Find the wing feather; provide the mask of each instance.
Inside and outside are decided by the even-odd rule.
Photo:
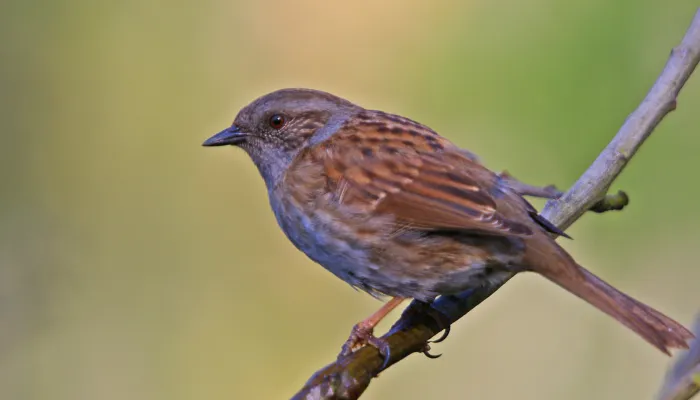
[[[432,132],[421,134],[383,136],[381,146],[363,147],[357,136],[376,137],[376,124],[345,129],[345,134],[337,135],[327,142],[317,145],[325,147],[315,154],[326,154],[324,165],[329,187],[335,194],[338,202],[360,208],[364,212],[379,216],[392,215],[399,226],[428,231],[449,230],[473,231],[497,235],[511,235],[528,236],[534,232],[526,225],[506,218],[498,209],[496,201],[484,184],[474,177],[474,173],[484,175],[488,171],[475,161],[466,157],[453,145]],[[383,149],[401,149],[396,151],[383,151]]]

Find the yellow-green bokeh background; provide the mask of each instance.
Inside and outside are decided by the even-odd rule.
[[[403,114],[425,123],[481,156],[489,167],[508,170],[525,181],[567,187],[585,169],[643,97],[687,27],[697,5],[697,0],[489,1],[281,1],[17,1],[0,3],[0,280],[0,398],[11,400],[281,399],[290,397],[316,369],[331,361],[353,324],[379,306],[377,300],[356,292],[296,251],[277,228],[256,170],[241,150],[200,148],[204,138],[228,125],[240,107],[255,97],[281,87],[311,87],[330,91],[366,106]],[[669,360],[604,315],[537,276],[520,276],[454,327],[450,339],[435,349],[446,354],[435,362],[415,355],[386,372],[370,386],[365,399],[637,399],[653,397]],[[586,216],[569,231],[577,240],[565,244],[581,263],[628,292],[688,324],[700,306],[698,253],[700,141],[700,76],[693,77],[680,97],[678,109],[662,124],[614,186],[629,192],[632,202],[625,212]]]

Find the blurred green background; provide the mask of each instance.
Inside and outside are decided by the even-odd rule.
[[[316,369],[332,361],[353,324],[375,310],[380,303],[346,285],[296,251],[275,225],[261,178],[243,152],[230,148],[212,150],[199,147],[203,139],[229,125],[236,112],[253,98],[281,87],[311,87],[332,92],[368,107],[402,114],[425,123],[477,154],[494,170],[506,169],[526,182],[568,187],[596,156],[643,97],[686,30],[698,0],[487,1],[220,1],[26,1],[0,2],[0,181],[0,399],[97,399],[274,399],[290,397]],[[670,360],[609,318],[540,277],[522,275],[455,326],[449,340],[434,349],[446,354],[436,362],[415,355],[387,371],[371,385],[364,399],[623,399],[651,398]],[[631,294],[689,325],[699,307],[697,258],[700,212],[697,206],[700,134],[700,76],[693,76],[681,95],[677,112],[670,114],[614,186],[630,193],[631,205],[622,213],[586,216],[569,231],[577,239],[565,243],[579,262]]]

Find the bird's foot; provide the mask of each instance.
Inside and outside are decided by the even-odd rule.
[[[363,321],[354,326],[349,337],[342,347],[341,351],[338,358],[342,358],[351,354],[356,350],[367,345],[371,345],[377,349],[384,359],[381,369],[387,368],[390,357],[390,348],[389,343],[385,339],[376,337],[373,333],[374,327],[364,324]]]
[[[386,315],[403,302],[406,298],[398,297],[394,297],[386,303],[376,312],[366,319],[355,325],[348,339],[343,346],[338,358],[344,357],[350,354],[355,350],[368,344],[378,349],[379,353],[384,357],[384,361],[382,365],[381,370],[385,369],[388,365],[390,357],[390,347],[386,339],[378,338],[373,335],[374,328]]]
[[[432,307],[431,302],[415,301],[412,305],[412,311],[418,313],[429,316],[435,322],[442,334],[436,339],[428,341],[428,343],[439,343],[445,340],[449,336],[451,327],[451,320],[446,315]]]

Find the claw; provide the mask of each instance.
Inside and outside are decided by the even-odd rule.
[[[430,348],[429,344],[426,343],[424,347],[421,351],[425,356],[431,359],[436,359],[441,357],[442,355],[443,354],[439,354],[435,355],[430,353],[431,348]]]
[[[429,340],[428,343],[439,343],[445,340],[449,336],[451,328],[451,325],[448,324],[445,328],[443,332],[439,338],[434,340]]]
[[[451,326],[449,318],[439,311],[435,309],[428,303],[424,302],[420,302],[422,312],[428,315],[436,322],[438,326],[443,332],[441,336],[437,339],[433,340],[429,340],[428,343],[439,343],[445,340],[450,335]]]
[[[376,336],[372,336],[367,339],[367,343],[371,345],[377,349],[384,359],[381,367],[380,368],[380,372],[388,367],[391,356],[391,351],[389,343],[385,339],[374,337]]]

